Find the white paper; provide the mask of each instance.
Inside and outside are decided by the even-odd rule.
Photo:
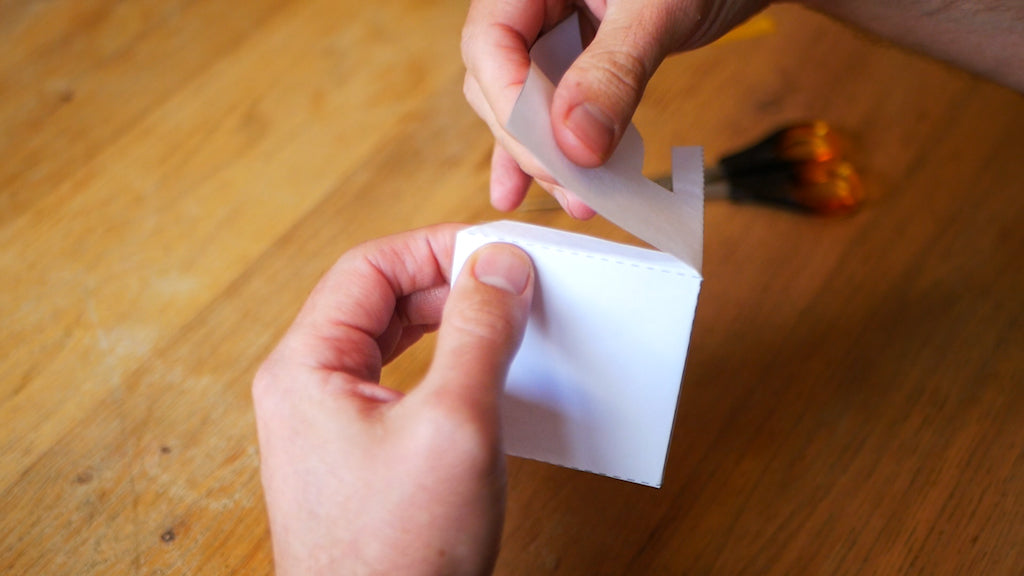
[[[536,293],[524,341],[509,371],[503,403],[503,435],[507,453],[657,487],[661,483],[701,279],[689,266],[668,254],[522,223],[495,222],[466,229],[457,235],[452,278],[456,278],[466,258],[481,245],[497,241],[517,244],[531,256],[536,272]]]
[[[699,147],[673,149],[673,193],[642,176],[643,141],[633,125],[628,126],[617,149],[604,166],[591,169],[575,166],[558,148],[551,129],[550,107],[556,83],[582,49],[577,16],[574,15],[540,38],[531,51],[532,62],[529,74],[505,128],[518,140],[564,188],[574,193],[601,215],[654,246],[677,257],[699,273],[702,265],[703,213],[703,156]]]

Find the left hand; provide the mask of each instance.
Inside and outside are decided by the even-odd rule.
[[[369,242],[345,254],[320,282],[288,332],[257,373],[253,389],[261,457],[261,469],[278,574],[376,573],[387,574],[477,574],[489,572],[496,558],[503,517],[506,479],[500,437],[499,405],[507,369],[521,342],[532,298],[534,275],[528,256],[510,244],[490,244],[471,255],[449,295],[448,287],[457,225],[428,228]],[[425,379],[407,396],[379,385],[382,366],[440,324],[434,360]]]

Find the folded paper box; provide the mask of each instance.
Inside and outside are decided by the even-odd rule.
[[[503,433],[507,453],[652,486],[661,484],[701,279],[698,270],[669,254],[522,223],[500,221],[468,228],[458,234],[454,258],[454,278],[471,252],[490,242],[509,242],[528,252],[536,269],[536,293],[524,341],[510,369],[503,404]]]

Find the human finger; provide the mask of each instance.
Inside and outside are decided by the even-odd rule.
[[[549,174],[529,151],[507,132],[504,125],[495,115],[494,111],[490,109],[483,95],[481,87],[474,77],[467,74],[464,84],[464,93],[467,100],[477,113],[486,123],[495,137],[496,145],[500,145],[515,161],[523,172],[539,181],[554,183],[553,177]]]
[[[490,181],[490,197],[492,205],[497,209],[503,211],[511,211],[518,207],[524,199],[533,178],[523,170],[510,153],[496,141],[492,154]]]
[[[585,203],[576,195],[567,189],[557,184],[551,184],[544,182],[539,182],[539,185],[552,195],[567,214],[573,218],[580,220],[586,220],[592,218],[597,213]]]
[[[638,105],[648,82],[661,62],[671,52],[695,48],[710,42],[766,6],[769,0],[718,0],[711,2],[692,0],[639,0],[630,2],[607,2],[603,12],[593,11],[602,18],[593,40],[567,71],[557,86],[552,103],[552,128],[557,143],[567,157],[579,166],[594,167],[603,164],[616,148]]]
[[[424,380],[414,393],[439,401],[452,411],[494,419],[509,366],[519,347],[526,326],[533,294],[534,276],[532,264],[527,254],[517,247],[507,244],[496,243],[483,246],[468,258],[450,293],[440,328],[433,362]]]
[[[462,33],[461,51],[468,74],[475,78],[481,87],[484,98],[500,123],[504,125],[508,118],[528,73],[530,64],[529,49],[544,29],[568,16],[572,9],[572,2],[533,0],[514,2],[506,0],[476,0],[471,3]]]
[[[449,280],[455,235],[462,225],[444,224],[407,232],[367,242],[347,252],[320,280],[278,348],[280,354],[292,361],[310,368],[346,373],[366,381],[378,381],[381,366],[386,357],[394,352],[400,338],[386,345],[393,350],[381,350],[381,340],[389,329],[394,330],[396,316],[406,324],[436,324],[439,310],[436,299],[443,296]]]
[[[643,2],[622,2],[609,4],[593,40],[564,74],[556,89],[552,103],[552,127],[556,141],[566,157],[580,166],[595,167],[604,163],[615,149],[634,113],[649,80],[658,66],[674,45],[674,24],[682,19],[677,13],[689,3],[665,0]]]
[[[496,138],[495,145],[492,155],[490,186],[491,203],[497,210],[512,211],[521,204],[527,193],[531,179],[553,196],[570,216],[579,219],[588,219],[597,214],[593,210],[572,193],[558,185],[550,175],[531,154],[507,133],[504,128],[498,125],[491,110],[486,105],[479,87],[473,78],[467,75],[464,89],[467,99],[474,108],[479,107],[478,113],[490,127]]]

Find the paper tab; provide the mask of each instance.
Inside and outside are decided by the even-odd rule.
[[[532,62],[529,74],[506,127],[510,134],[518,140],[564,188],[572,192],[604,217],[652,245],[675,256],[699,273],[702,262],[703,214],[703,155],[700,147],[677,148],[673,150],[674,192],[665,189],[643,176],[642,171],[644,149],[640,134],[632,124],[626,130],[618,147],[606,164],[597,168],[582,168],[572,163],[559,149],[552,133],[550,110],[556,83],[582,50],[577,16],[573,15],[538,40],[530,53]]]

